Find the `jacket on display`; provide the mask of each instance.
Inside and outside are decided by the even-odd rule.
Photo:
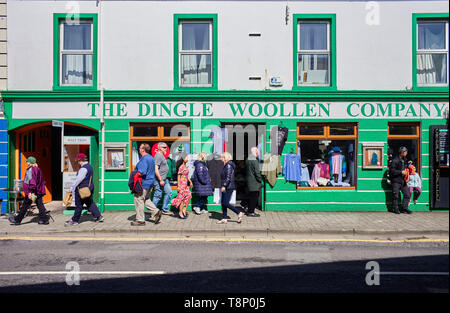
[[[285,127],[282,128],[278,126],[272,127],[270,139],[271,137],[271,154],[274,155],[282,155],[282,153],[283,149],[288,137],[289,129]]]
[[[300,155],[296,154],[287,154],[284,159],[283,167],[282,171],[284,176],[285,176],[286,181],[292,181],[299,182],[302,180],[301,161]]]
[[[266,177],[266,178],[268,182],[272,187],[275,186],[279,174],[282,173],[281,163],[280,156],[278,155],[272,155],[268,153],[264,155],[264,160],[263,162],[261,174]]]
[[[213,188],[220,188],[221,186],[221,173],[224,166],[224,165],[220,157],[220,155],[215,154],[217,155],[211,154],[212,158],[208,157],[206,164],[206,165],[208,169],[211,181],[211,184]]]

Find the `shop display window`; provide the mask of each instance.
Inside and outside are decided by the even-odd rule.
[[[149,144],[152,152],[154,152],[159,142],[165,142],[169,148],[169,154],[167,158],[169,167],[169,180],[171,185],[175,186],[177,182],[176,164],[181,153],[190,154],[190,123],[166,123],[162,124],[156,123],[133,123],[130,127],[130,160],[131,164],[130,169],[133,171],[140,158],[139,149],[140,145],[145,143]]]
[[[297,141],[298,151],[301,157],[301,180],[298,184],[298,189],[322,188],[343,189],[355,189],[356,184],[357,128],[357,124],[339,123],[328,124],[308,123],[300,123],[297,128]]]
[[[408,161],[412,161],[419,175],[421,172],[420,145],[420,122],[392,122],[388,124],[388,167],[392,160],[398,155],[398,151],[401,146],[405,146],[408,150],[408,154],[406,158]]]

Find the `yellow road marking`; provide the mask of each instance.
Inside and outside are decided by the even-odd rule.
[[[450,239],[414,239],[392,240],[370,239],[322,239],[318,238],[314,239],[274,239],[266,238],[268,239],[254,238],[184,238],[180,237],[168,238],[134,237],[124,237],[120,238],[114,237],[40,237],[18,236],[8,236],[6,237],[0,237],[0,240],[14,240],[37,241],[113,241],[122,242],[167,241],[180,241],[203,242],[351,242],[374,243],[448,243]]]

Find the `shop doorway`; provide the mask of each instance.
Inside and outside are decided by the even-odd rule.
[[[265,152],[266,142],[265,138],[266,128],[266,123],[222,123],[221,127],[227,128],[228,132],[227,152],[231,153],[234,162],[236,166],[235,171],[236,193],[236,205],[244,208],[247,207],[248,199],[248,191],[246,179],[246,169],[245,162],[251,154],[251,148],[256,147],[258,148],[261,160]],[[263,183],[263,185],[258,202],[258,207],[260,210],[264,210],[265,188]]]
[[[78,164],[73,160],[76,156],[76,154],[81,152],[86,154],[94,168],[94,174],[93,181],[98,182],[98,131],[86,127],[73,124],[64,124],[64,133],[63,135],[60,127],[53,127],[51,122],[44,122],[42,123],[28,125],[19,129],[14,132],[15,140],[15,156],[14,173],[10,173],[13,180],[18,179],[23,180],[27,169],[26,159],[31,156],[35,157],[45,179],[45,188],[46,194],[43,198],[44,203],[62,200],[64,187],[64,175],[69,169],[74,172],[78,171]],[[76,138],[83,137],[88,140],[89,144],[84,147],[80,145],[79,149],[72,146],[70,148],[62,150],[63,141],[62,135],[66,141],[69,138]],[[94,197],[98,202],[98,187]],[[64,163],[61,162],[64,157]]]

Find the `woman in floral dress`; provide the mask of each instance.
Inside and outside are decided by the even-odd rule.
[[[192,182],[189,177],[189,171],[185,164],[189,161],[187,155],[183,158],[181,166],[179,166],[177,179],[178,193],[176,197],[171,202],[172,206],[179,208],[178,218],[185,219],[187,218],[187,214],[186,210],[192,197],[191,191],[190,190],[193,186]],[[188,184],[189,181],[189,186]]]

